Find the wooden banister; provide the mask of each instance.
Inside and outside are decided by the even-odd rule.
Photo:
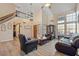
[[[5,22],[16,16],[16,12],[12,12],[14,13],[11,13],[2,17],[0,17],[0,24]]]

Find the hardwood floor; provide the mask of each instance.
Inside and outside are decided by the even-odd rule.
[[[22,53],[21,55],[28,56],[64,56],[66,55],[55,50],[55,45],[57,41],[58,40],[53,40],[49,42],[44,45],[40,46],[38,46],[38,49],[31,52],[27,54]]]
[[[20,54],[20,50],[21,52],[20,47],[19,40],[20,39],[16,38],[13,40],[4,42],[0,42],[0,56],[19,56]]]

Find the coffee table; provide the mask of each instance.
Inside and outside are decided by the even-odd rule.
[[[39,39],[38,42],[39,45],[43,45],[49,42],[49,40],[47,39]]]

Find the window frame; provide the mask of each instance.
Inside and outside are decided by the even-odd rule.
[[[64,18],[65,19],[64,22],[59,23],[57,22],[58,25],[60,25],[60,24],[64,24],[64,34],[67,34],[67,31],[68,31],[68,26],[67,26],[68,24],[73,24],[74,23],[75,25],[74,25],[74,28],[72,28],[73,30],[69,30],[69,31],[71,31],[71,32],[73,31],[73,33],[78,33],[79,32],[79,30],[78,30],[78,24],[79,24],[78,20],[79,21],[79,12],[75,12],[70,14],[70,16],[68,16],[68,14],[64,15]],[[71,17],[71,21],[67,21],[67,17]],[[58,16],[61,17],[61,16]],[[58,31],[59,31],[59,28]],[[74,13],[75,13],[75,14]],[[77,14],[76,14],[77,13]],[[72,19],[73,19],[73,20]],[[58,21],[59,21],[59,20]]]

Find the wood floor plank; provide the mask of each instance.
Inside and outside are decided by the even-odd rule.
[[[56,52],[55,45],[58,40],[53,40],[41,46],[38,46],[38,49],[31,52],[27,54],[24,55],[26,56],[65,56],[65,54],[61,53],[57,51]]]

